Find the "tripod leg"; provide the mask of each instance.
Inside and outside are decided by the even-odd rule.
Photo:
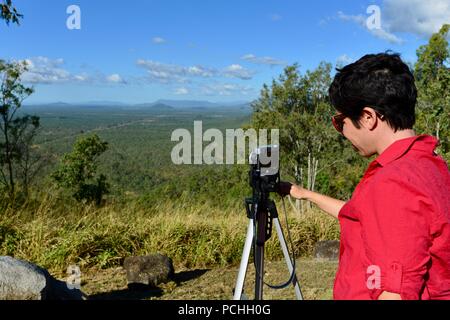
[[[254,220],[250,218],[250,220],[247,232],[246,239],[243,252],[238,275],[235,288],[233,300],[241,300],[241,297],[245,279],[250,254],[253,242],[254,232],[253,226]]]
[[[267,240],[267,229],[268,213],[266,208],[261,208],[261,210],[257,211],[257,230],[255,248],[255,300],[263,300],[263,293],[264,279],[263,281],[264,273],[264,247]]]
[[[294,271],[293,264],[290,257],[285,240],[283,232],[278,218],[274,218],[273,220],[275,225],[280,243],[285,259],[290,275]],[[296,274],[294,274],[293,283],[296,296],[298,300],[303,300],[303,296],[300,288]]]

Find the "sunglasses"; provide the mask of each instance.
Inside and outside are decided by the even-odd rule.
[[[333,125],[337,131],[341,134],[343,132],[344,120],[347,116],[341,113],[342,114],[339,114],[332,116],[332,121]],[[384,120],[385,116],[380,114],[379,112],[375,111],[376,115],[381,119],[379,120]]]

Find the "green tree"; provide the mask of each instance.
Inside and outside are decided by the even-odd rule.
[[[328,101],[328,89],[331,83],[331,64],[322,62],[315,71],[307,71],[305,75],[301,75],[296,64],[285,68],[284,72],[277,80],[273,80],[271,86],[264,85],[259,99],[253,103],[252,126],[256,128],[280,129],[281,161],[284,172],[293,177],[298,184],[312,190],[316,190],[340,197],[348,197],[356,181],[347,171],[337,169],[351,161],[355,161],[354,155],[349,152],[345,147],[343,138],[333,129],[330,119],[334,111]],[[301,202],[297,201],[294,205],[297,210],[301,211]],[[346,178],[338,179],[343,176],[336,175],[336,170],[341,174],[347,173]]]
[[[72,152],[64,155],[62,159],[59,167],[52,175],[52,177],[59,187],[70,190],[74,198],[78,201],[83,201],[94,202],[99,206],[102,201],[103,195],[109,193],[109,185],[106,180],[106,176],[102,174],[97,175],[98,157],[108,149],[108,143],[101,140],[97,134],[85,137],[80,137],[76,142],[73,148]]]
[[[450,68],[448,67],[450,60],[450,48],[447,38],[450,28],[450,24],[445,24],[438,33],[432,35],[427,45],[421,46],[417,51],[418,60],[415,66],[415,76],[419,94],[418,101],[416,130],[421,133],[427,133],[436,136],[441,141],[438,150],[449,162],[450,158]]]
[[[10,22],[15,23],[18,25],[20,24],[19,19],[23,18],[22,14],[18,13],[17,9],[13,6],[12,1],[13,0],[5,0],[0,5],[0,19],[1,19],[5,20],[8,26]]]
[[[27,115],[16,119],[15,118],[12,133],[13,140],[19,155],[16,166],[17,167],[16,174],[17,181],[21,186],[25,196],[28,197],[29,191],[38,176],[43,174],[43,169],[49,165],[51,156],[49,152],[43,151],[39,145],[34,144],[34,140],[38,133],[40,128],[40,117]]]
[[[27,69],[26,62],[7,63],[0,59],[0,76],[1,80],[0,89],[0,170],[1,175],[0,181],[12,196],[15,192],[16,188],[16,177],[26,177],[25,182],[27,190],[30,180],[30,174],[32,167],[30,160],[32,143],[40,124],[39,117],[33,116],[28,116],[17,117],[16,114],[25,99],[33,93],[33,89],[25,86],[21,83],[21,76]],[[23,161],[27,162],[25,168],[26,172],[23,171]]]

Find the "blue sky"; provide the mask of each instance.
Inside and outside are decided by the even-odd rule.
[[[36,89],[26,103],[38,103],[60,101],[75,103],[86,101],[103,100],[136,103],[150,102],[159,99],[178,99],[220,101],[247,101],[257,98],[263,83],[269,83],[282,72],[285,66],[298,62],[302,71],[316,68],[320,61],[345,64],[355,60],[367,53],[381,52],[389,49],[401,53],[405,61],[414,62],[416,49],[427,42],[430,35],[444,23],[450,23],[450,0],[381,0],[375,1],[321,0],[311,1],[287,0],[202,0],[129,0],[125,2],[101,0],[38,0],[14,0],[15,5],[24,16],[21,26],[12,25],[8,27],[0,20],[0,59],[29,61],[30,70],[23,78]],[[66,11],[70,5],[78,5],[81,11],[81,30],[69,30],[65,24],[70,15]],[[366,11],[373,4],[380,9],[380,25],[375,29],[369,29],[366,22],[374,13]]]

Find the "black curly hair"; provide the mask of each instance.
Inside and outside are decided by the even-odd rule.
[[[371,107],[379,113],[384,116],[389,126],[395,130],[412,129],[415,123],[415,109],[417,98],[417,91],[414,77],[410,69],[401,59],[399,54],[387,52],[385,53],[366,55],[356,62],[348,65],[341,69],[337,69],[338,73],[335,76],[334,80],[329,89],[329,95],[332,105],[340,112],[350,118],[356,127],[360,128],[358,121],[362,113],[363,107]]]

